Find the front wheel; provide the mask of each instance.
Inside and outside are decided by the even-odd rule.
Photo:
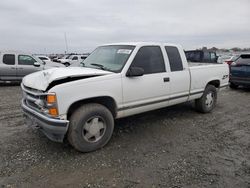
[[[67,67],[70,66],[70,63],[67,62],[63,64]]]
[[[195,102],[195,106],[197,110],[198,111],[203,113],[207,113],[212,111],[216,105],[217,99],[217,91],[216,87],[212,85],[208,85],[205,89],[205,90],[201,98],[197,99]]]
[[[114,127],[114,121],[113,117],[111,113],[105,106],[99,104],[93,103],[85,104],[80,107],[74,112],[70,118],[70,122],[68,134],[68,140],[71,145],[77,150],[83,152],[90,152],[98,149],[104,147],[110,139],[112,135]]]

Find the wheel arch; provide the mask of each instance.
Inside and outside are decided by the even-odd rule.
[[[102,105],[109,109],[113,116],[115,118],[117,114],[117,105],[115,101],[112,97],[108,96],[99,96],[101,97],[96,97],[85,99],[79,100],[71,104],[67,111],[67,119],[71,118],[70,117],[77,108],[85,104],[90,103],[97,103]]]
[[[220,80],[218,79],[214,79],[216,80],[212,80],[208,82],[206,86],[208,85],[212,85],[216,87],[217,89],[220,88]]]

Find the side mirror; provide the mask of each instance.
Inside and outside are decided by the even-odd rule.
[[[40,67],[41,64],[38,62],[34,62],[33,66],[34,65],[36,67]]]
[[[127,73],[126,74],[127,77],[133,77],[142,76],[144,73],[144,69],[143,69],[139,67],[130,67]]]

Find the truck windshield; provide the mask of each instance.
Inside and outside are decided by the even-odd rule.
[[[90,54],[83,62],[85,67],[97,68],[100,69],[107,70],[113,72],[121,72],[122,69],[135,47],[136,46],[124,45],[110,45],[108,46],[103,46],[99,47]]]

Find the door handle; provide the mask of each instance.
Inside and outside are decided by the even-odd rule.
[[[168,77],[166,77],[164,78],[163,79],[164,82],[169,82],[170,80],[170,78]]]
[[[11,69],[17,69],[15,67],[11,67]]]

